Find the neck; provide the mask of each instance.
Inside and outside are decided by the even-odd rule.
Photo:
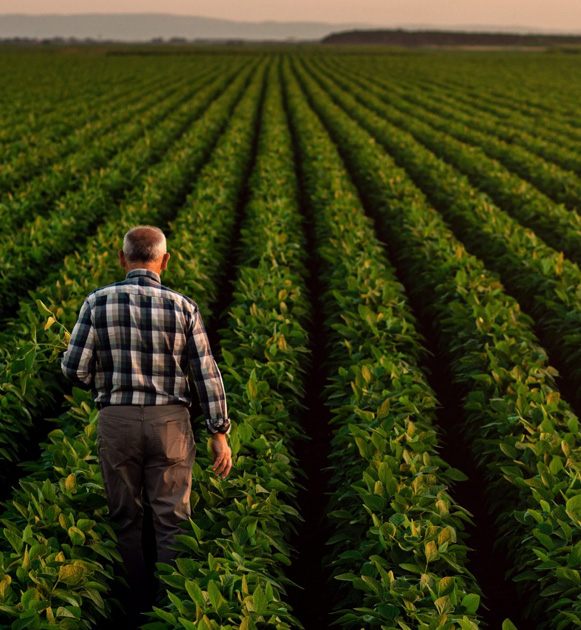
[[[146,269],[154,272],[161,276],[161,267],[158,265],[154,265],[150,263],[133,263],[125,265],[125,269],[126,273],[127,273],[136,269]]]

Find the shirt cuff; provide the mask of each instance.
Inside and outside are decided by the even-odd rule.
[[[206,418],[206,424],[208,433],[212,434],[219,433],[230,434],[231,425],[230,420],[227,418],[212,419]]]

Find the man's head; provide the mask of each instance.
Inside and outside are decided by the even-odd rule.
[[[125,235],[123,243],[123,249],[118,251],[120,265],[128,272],[133,269],[142,268],[148,269],[160,274],[162,270],[166,269],[170,255],[167,251],[166,238],[164,234],[159,228],[146,225],[142,225],[130,229]]]

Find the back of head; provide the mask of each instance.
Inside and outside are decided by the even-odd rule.
[[[123,245],[123,253],[128,262],[134,263],[138,262],[145,263],[151,263],[160,260],[167,251],[166,238],[162,230],[156,227],[147,225],[141,225],[131,228],[125,235]]]

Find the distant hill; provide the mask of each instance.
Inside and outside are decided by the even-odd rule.
[[[87,38],[130,42],[147,41],[155,38],[218,39],[271,40],[284,40],[294,38],[301,40],[319,40],[332,32],[358,28],[374,28],[373,25],[351,23],[347,24],[336,24],[311,22],[239,22],[219,19],[163,14],[147,14],[122,14],[26,15],[20,14],[0,15],[0,39],[29,38],[45,39],[58,37],[83,39]]]
[[[400,46],[407,47],[442,46],[506,46],[511,47],[515,46],[530,47],[554,45],[581,45],[581,35],[544,34],[493,32],[470,32],[419,30],[415,31],[397,30],[357,30],[333,33],[323,39],[321,43],[338,45],[359,44]]]

